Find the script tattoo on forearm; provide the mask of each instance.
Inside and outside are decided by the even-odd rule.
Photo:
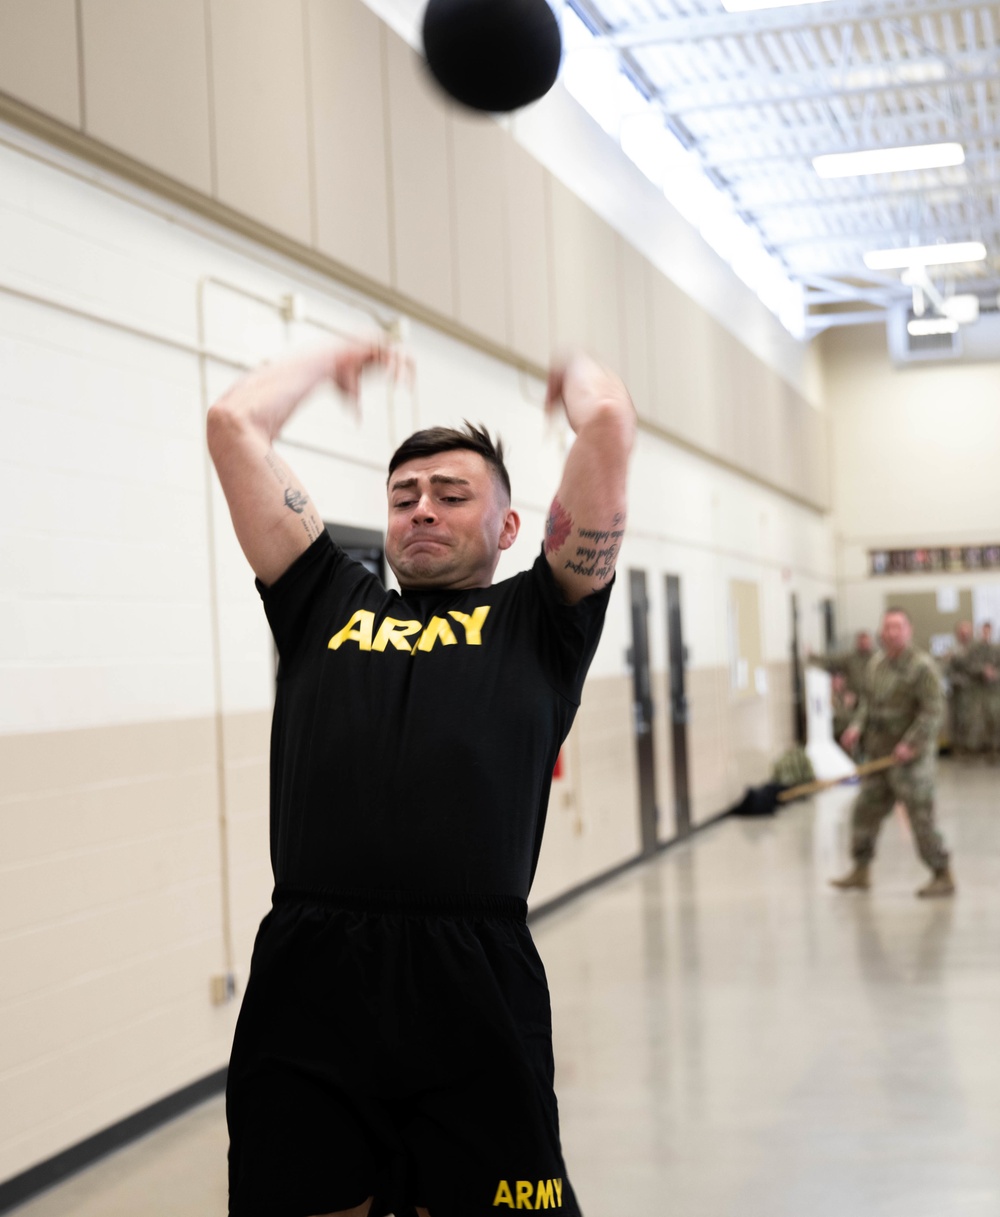
[[[613,574],[624,531],[624,515],[617,512],[609,529],[580,529],[577,534],[581,540],[592,542],[588,545],[578,545],[576,551],[576,560],[570,559],[565,562],[565,569],[582,576],[593,578],[602,583],[607,581]]]

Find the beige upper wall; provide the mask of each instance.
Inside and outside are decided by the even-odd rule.
[[[836,529],[844,538],[880,544],[985,540],[983,529],[1000,536],[1000,497],[996,467],[1000,452],[1000,363],[943,363],[896,369],[889,360],[884,329],[875,325],[831,330],[821,338],[832,443],[833,495]]]
[[[204,194],[213,192],[210,117],[208,32],[203,0],[172,0],[168,6],[153,0],[83,0],[80,8],[82,59],[87,68],[84,80],[85,128],[91,136],[141,160],[151,146],[156,148],[160,169]]]
[[[833,516],[836,536],[841,634],[876,625],[882,609],[901,592],[1000,584],[996,574],[923,574],[871,577],[868,554],[871,549],[995,543],[1000,539],[1000,499],[997,470],[1000,448],[1000,363],[943,363],[897,369],[890,363],[884,328],[875,325],[829,330],[821,340],[831,444]]]
[[[723,324],[552,173],[518,148],[511,133],[490,119],[474,118],[452,105],[432,86],[413,49],[357,0],[179,0],[169,6],[150,0],[7,0],[0,10],[0,113],[171,194],[175,183],[183,200],[494,354],[540,372],[553,352],[580,343],[634,378],[639,416],[657,431],[822,511],[827,505],[825,422],[798,388],[734,335],[742,319]],[[662,241],[676,267],[690,264],[693,235],[666,226]]]
[[[81,127],[80,76],[79,72],[80,44],[76,15],[76,0],[5,0],[0,7],[0,89],[42,112],[75,128]]]

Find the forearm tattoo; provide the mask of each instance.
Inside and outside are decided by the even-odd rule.
[[[614,572],[621,541],[624,535],[624,513],[616,513],[608,529],[578,529],[578,538],[585,543],[577,546],[575,559],[567,559],[564,568],[582,576],[595,579],[601,585],[610,579]]]
[[[285,466],[273,452],[268,452],[265,457],[265,462],[272,473],[283,488],[283,500],[286,507],[301,517],[301,522],[304,530],[311,541],[316,539],[322,531],[322,525],[314,510],[306,510],[311,507],[309,498],[302,490],[289,484],[289,480]]]
[[[557,552],[567,540],[573,528],[573,519],[556,497],[552,503],[546,523],[544,547],[546,554]]]

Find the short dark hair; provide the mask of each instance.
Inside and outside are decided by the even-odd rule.
[[[411,460],[457,449],[469,450],[479,454],[490,467],[503,487],[509,500],[511,496],[510,478],[504,462],[504,446],[499,436],[494,440],[484,426],[476,426],[464,420],[464,430],[445,427],[435,427],[415,432],[399,446],[391,457],[388,468],[389,479],[399,466]]]
[[[909,614],[904,608],[896,606],[890,606],[885,609],[883,613],[883,617],[890,615],[902,615],[906,620],[912,624]]]

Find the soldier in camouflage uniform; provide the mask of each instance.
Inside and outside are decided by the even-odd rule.
[[[957,755],[966,755],[971,751],[972,737],[972,720],[970,716],[973,676],[969,668],[969,653],[973,638],[973,627],[970,621],[962,621],[955,629],[956,645],[947,658],[946,670],[948,679],[950,700],[949,736],[953,752]]]
[[[1000,743],[1000,649],[992,641],[992,623],[986,621],[981,628],[981,637],[970,644],[966,656],[966,665],[970,678],[968,693],[969,750],[975,753],[997,756]]]
[[[951,896],[955,889],[947,851],[934,821],[934,781],[938,731],[942,719],[944,702],[939,672],[930,656],[912,646],[912,626],[905,611],[889,608],[884,615],[881,636],[883,653],[871,662],[857,714],[840,742],[848,752],[860,740],[864,754],[872,759],[892,754],[896,765],[864,779],[852,813],[853,870],[831,883],[841,889],[867,889],[870,884],[869,870],[882,822],[897,801],[904,803],[920,855],[932,872],[932,879],[916,893],[923,897]]]
[[[847,676],[842,672],[838,671],[831,674],[831,700],[833,735],[835,739],[839,739],[849,726],[857,709],[857,697],[850,693],[847,688]]]
[[[866,670],[874,652],[873,636],[869,630],[859,630],[855,636],[854,650],[818,656],[810,653],[807,661],[831,674],[831,706],[833,713],[833,730],[835,739],[840,739],[855,715],[864,686]],[[864,759],[859,750],[852,753],[856,762]]]
[[[857,706],[858,700],[865,688],[865,673],[875,649],[870,630],[860,628],[854,636],[854,651],[840,651],[833,655],[809,655],[809,662],[831,674],[842,673],[847,694],[847,706]]]
[[[984,622],[981,628],[981,639],[987,649],[987,660],[984,666],[984,676],[986,688],[984,733],[985,739],[985,748],[995,763],[1000,757],[1000,645],[994,640],[992,622]]]

